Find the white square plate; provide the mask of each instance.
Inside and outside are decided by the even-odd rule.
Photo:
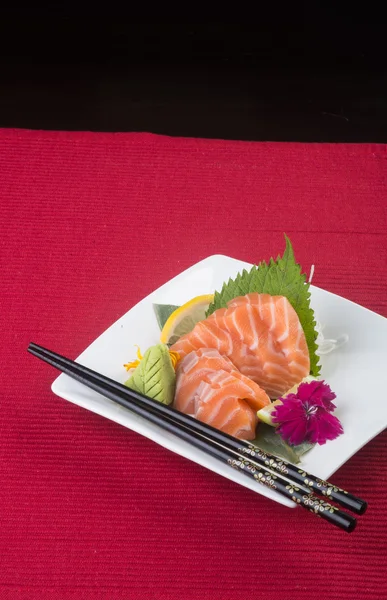
[[[305,470],[324,479],[328,478],[359,449],[387,426],[387,404],[384,393],[387,350],[387,319],[343,298],[311,285],[312,304],[319,322],[325,326],[324,335],[328,338],[336,338],[346,333],[350,338],[346,344],[321,358],[322,374],[337,395],[337,409],[335,413],[343,424],[345,434],[323,446],[317,446],[304,456],[301,463]],[[152,303],[181,304],[198,295],[211,293],[244,268],[251,268],[250,264],[221,255],[214,255],[194,265],[146,297],[119,319],[92,343],[77,359],[81,363],[116,380],[124,382],[128,376],[122,365],[134,357],[137,343],[143,350],[158,342],[160,333],[152,307]],[[156,426],[151,424],[65,375],[61,374],[53,383],[52,389],[55,394],[80,406],[114,421],[147,437],[172,451],[208,468],[215,472],[248,488],[289,507],[295,507],[294,503],[275,492],[256,483],[232,468],[219,462]]]

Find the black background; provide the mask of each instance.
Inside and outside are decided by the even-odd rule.
[[[316,8],[313,15],[281,15],[281,22],[271,19],[241,23],[163,23],[135,22],[128,17],[92,13],[89,17],[37,14],[2,15],[0,22],[0,127],[106,131],[145,131],[173,135],[252,140],[387,142],[386,26],[379,14],[372,12],[372,23],[367,16]]]

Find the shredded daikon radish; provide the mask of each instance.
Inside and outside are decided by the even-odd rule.
[[[316,320],[316,326],[315,328],[318,334],[316,340],[318,347],[316,354],[320,356],[327,354],[342,346],[348,342],[349,338],[348,334],[343,334],[336,339],[325,338],[323,332],[324,327],[321,323]],[[315,269],[315,265],[313,263],[311,266],[308,283],[310,284],[312,281]]]
[[[346,334],[343,334],[336,339],[325,338],[323,332],[323,325],[317,321],[316,324],[317,337],[316,342],[318,346],[318,350],[316,352],[317,355],[321,356],[329,353],[333,351],[347,343],[350,337]]]

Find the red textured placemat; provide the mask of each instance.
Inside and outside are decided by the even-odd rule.
[[[221,600],[308,600],[316,594],[334,599],[386,599],[386,435],[382,433],[335,474],[336,483],[369,499],[369,511],[350,536],[299,510],[291,511],[186,461],[136,434],[53,396],[50,390],[55,371],[25,353],[29,341],[33,340],[75,358],[95,337],[146,294],[198,260],[217,252],[253,262],[282,250],[284,230],[292,239],[297,257],[307,271],[316,264],[314,283],[387,316],[386,180],[387,159],[386,146],[252,143],[178,139],[145,135],[1,131],[0,136],[1,358],[0,489],[0,599],[79,600],[88,599]]]

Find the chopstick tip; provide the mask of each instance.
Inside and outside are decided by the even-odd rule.
[[[348,525],[346,530],[347,532],[348,533],[352,533],[355,529],[357,525],[357,520],[354,518],[353,517],[351,521]]]
[[[30,342],[27,348],[27,351],[31,352],[32,351],[40,347],[35,343],[34,342]]]

